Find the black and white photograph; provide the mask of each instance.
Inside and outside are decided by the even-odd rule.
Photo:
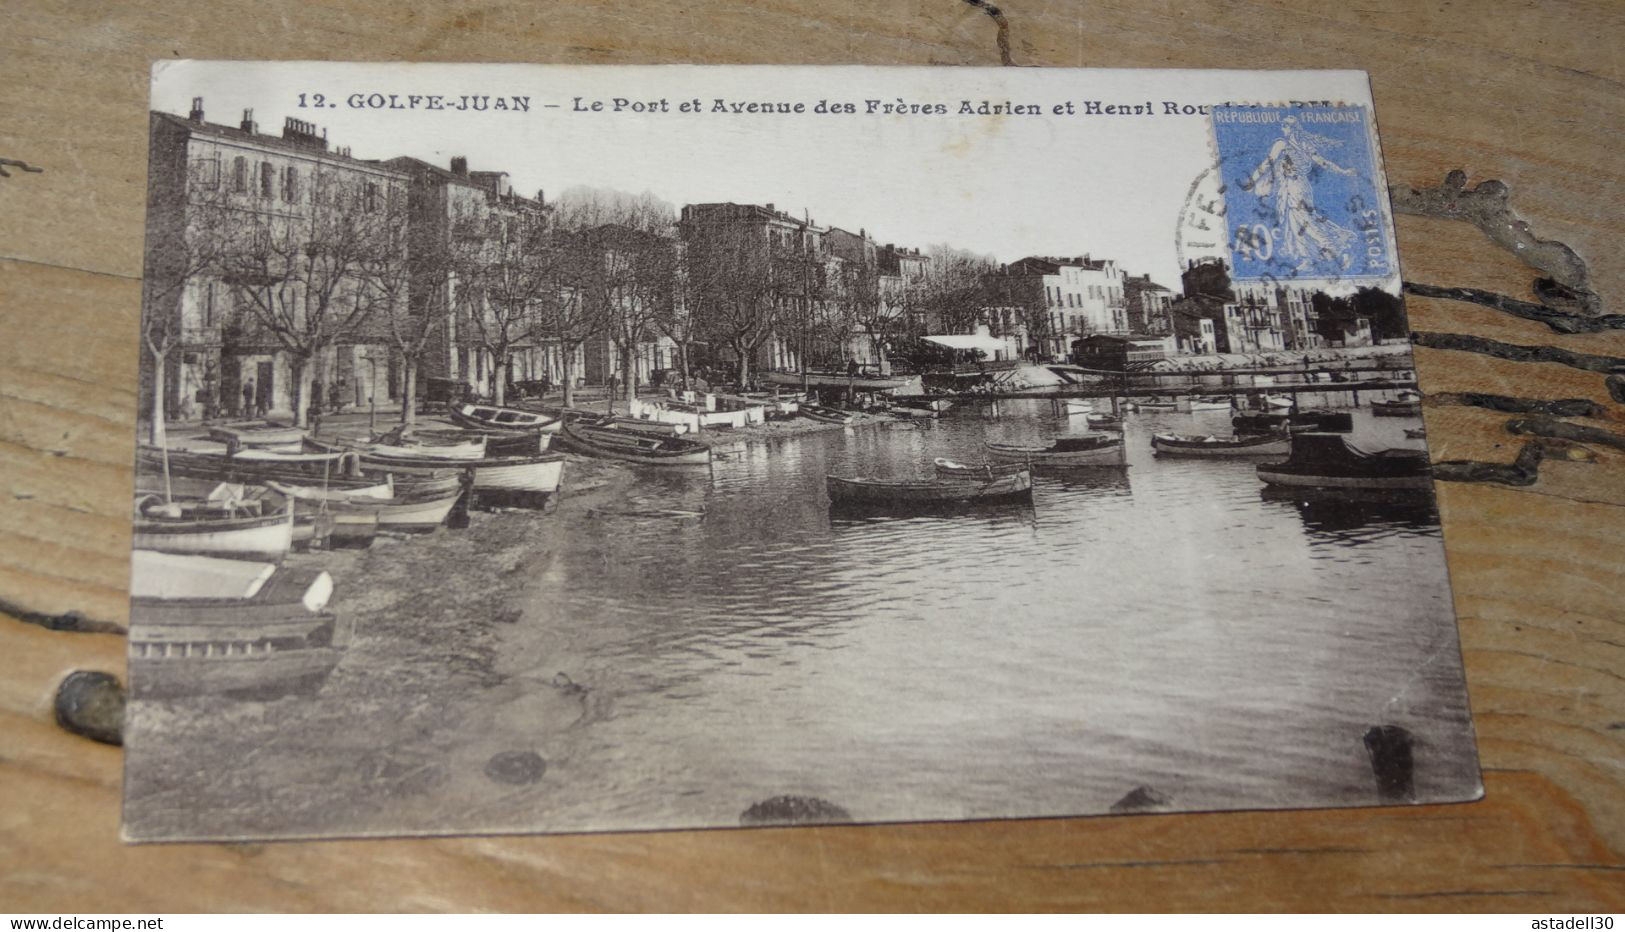
[[[1467,802],[1482,790],[1373,102],[1364,72],[726,66],[586,66],[164,61],[152,75],[124,786],[124,837],[138,842],[715,828]]]

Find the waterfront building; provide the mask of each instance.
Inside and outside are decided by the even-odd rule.
[[[1169,288],[1152,281],[1148,274],[1139,276],[1126,276],[1123,283],[1125,307],[1129,329],[1134,333],[1152,335],[1170,335],[1174,331],[1170,308],[1175,296]]]
[[[1087,256],[1065,258],[1030,256],[1004,266],[983,277],[991,306],[1020,308],[1030,353],[1050,358],[1063,358],[1069,354],[1071,341],[1093,333],[1128,333],[1123,271],[1114,260],[1095,260]]]
[[[199,417],[207,414],[293,413],[296,395],[307,407],[317,382],[322,384],[320,403],[356,404],[387,393],[390,348],[376,327],[381,305],[399,295],[378,282],[383,269],[398,268],[405,254],[403,227],[408,176],[390,167],[352,157],[347,148],[330,147],[325,131],[307,122],[288,117],[278,135],[261,132],[250,109],[235,126],[206,121],[203,98],[194,98],[187,117],[154,111],[150,115],[149,200],[143,307],[146,354],[140,371],[144,412],[157,394],[167,417]]]

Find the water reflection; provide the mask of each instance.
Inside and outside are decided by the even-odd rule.
[[[831,513],[825,489],[826,475],[913,478],[932,475],[934,457],[982,464],[986,440],[1034,444],[1089,428],[1040,402],[1002,402],[995,418],[989,406],[962,406],[940,420],[891,429],[836,430],[740,446],[705,472],[641,470],[624,511],[703,511],[703,520],[630,514],[563,523],[533,596],[541,635],[564,636],[597,695],[612,697],[613,714],[593,727],[624,824],[694,824],[684,807],[709,806],[724,821],[756,801],[791,791],[827,797],[863,819],[1101,811],[1137,785],[1153,785],[1183,806],[1286,805],[1357,796],[1371,785],[1360,737],[1416,670],[1455,638],[1432,496],[1409,502],[1263,493],[1254,461],[1157,460],[1149,445],[1152,431],[1227,433],[1227,413],[1130,415],[1124,430],[1128,465],[1038,472],[1031,503],[925,515]],[[1440,753],[1471,762],[1470,738],[1455,731],[1466,714],[1458,677],[1441,676],[1401,714],[1382,712]],[[1357,412],[1354,441],[1369,448],[1403,445],[1404,418],[1381,424]],[[604,801],[587,793],[557,804],[601,820]],[[1257,732],[1266,721],[1279,754],[1258,755]]]

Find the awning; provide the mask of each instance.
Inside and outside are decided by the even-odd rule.
[[[977,335],[925,335],[924,339],[942,346],[958,350],[981,350],[989,352],[1005,351],[1009,348],[1003,340],[989,336]]]

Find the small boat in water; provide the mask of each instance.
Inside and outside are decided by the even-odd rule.
[[[1288,455],[1291,450],[1291,440],[1286,433],[1243,435],[1227,438],[1208,435],[1188,435],[1169,433],[1153,434],[1152,447],[1157,454],[1165,456],[1194,457],[1237,457],[1267,455],[1275,456]]]
[[[649,465],[707,465],[711,458],[710,448],[702,443],[674,436],[666,437],[647,434],[625,429],[606,421],[595,424],[579,420],[566,423],[559,436],[559,444],[582,454]]]
[[[1120,431],[1124,430],[1124,421],[1121,417],[1105,413],[1089,413],[1086,419],[1089,426],[1095,429]]]
[[[137,549],[132,557],[131,614],[128,651],[130,692],[135,699],[165,698],[224,693],[263,698],[316,689],[337,664],[351,637],[350,628],[325,610],[333,591],[332,577],[323,570],[295,570],[263,562],[170,554]]]
[[[1252,433],[1276,433],[1286,429],[1294,434],[1307,431],[1347,433],[1353,431],[1353,420],[1350,412],[1318,411],[1301,411],[1293,414],[1279,413],[1243,413],[1231,418],[1231,425],[1237,434]]]
[[[912,479],[847,478],[826,476],[826,484],[832,508],[853,507],[907,510],[971,504],[992,504],[1030,500],[1032,490],[1031,471],[1025,468],[1014,472],[975,478],[957,475],[948,478]]]
[[[979,465],[964,464],[945,458],[939,458],[933,460],[936,477],[946,479],[959,479],[984,480],[1002,476],[1014,475],[1031,470],[1027,463],[986,463]]]
[[[222,503],[206,501],[165,501],[155,496],[144,496],[136,501],[134,527],[134,548],[174,554],[187,554],[280,560],[293,545],[295,512],[292,507],[269,511],[261,501],[234,501]]]
[[[1373,415],[1385,417],[1394,417],[1417,416],[1421,415],[1421,406],[1422,396],[1416,392],[1407,390],[1398,392],[1393,400],[1374,401],[1371,406]]]
[[[1352,445],[1340,433],[1304,433],[1293,437],[1290,458],[1284,462],[1258,465],[1257,474],[1267,485],[1323,489],[1401,490],[1426,490],[1432,487],[1431,470],[1427,451],[1413,448],[1393,448],[1376,451],[1366,451]]]
[[[1121,465],[1126,461],[1124,440],[1120,434],[1100,432],[1090,433],[1059,438],[1046,445],[1029,445],[988,441],[984,444],[987,451],[994,459],[1027,463],[1036,466],[1066,467],[1070,466]]]
[[[1175,411],[1178,407],[1178,403],[1173,400],[1163,400],[1153,398],[1128,402],[1137,411],[1152,412]]]

